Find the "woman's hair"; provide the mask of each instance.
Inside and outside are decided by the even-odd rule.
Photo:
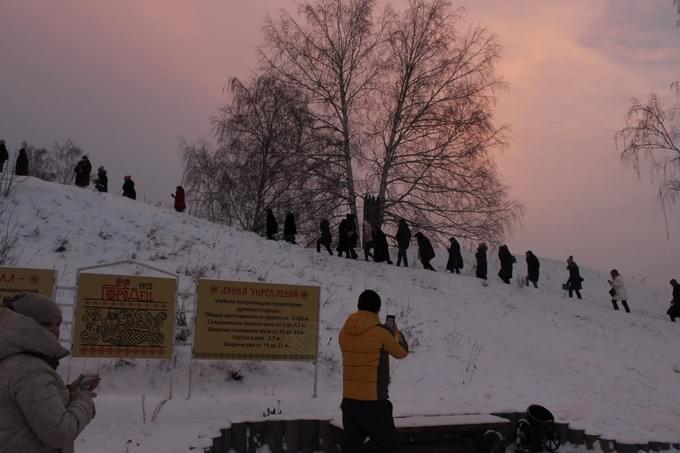
[[[620,274],[617,269],[612,269],[610,272],[611,275],[615,276],[619,276]]]

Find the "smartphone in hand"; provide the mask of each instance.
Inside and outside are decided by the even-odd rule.
[[[396,324],[395,315],[387,315],[386,317],[385,326],[391,330],[393,333],[396,329]]]

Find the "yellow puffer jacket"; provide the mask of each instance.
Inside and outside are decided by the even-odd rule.
[[[398,330],[393,334],[385,326],[381,325],[377,314],[369,311],[360,310],[349,316],[340,332],[339,341],[343,358],[343,397],[356,400],[369,401],[384,399],[388,399],[389,371],[389,365],[388,354],[398,359],[406,357],[408,353],[408,346],[403,336]]]

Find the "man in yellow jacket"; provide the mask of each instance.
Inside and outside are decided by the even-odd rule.
[[[366,290],[359,296],[358,311],[350,315],[340,332],[339,341],[343,358],[343,398],[341,406],[343,417],[343,428],[344,432],[342,453],[355,453],[359,451],[365,439],[369,437],[375,450],[380,453],[398,452],[398,444],[392,412],[393,407],[388,398],[389,372],[389,355],[399,359],[406,357],[408,353],[408,345],[404,337],[394,325],[393,330],[381,324],[378,315],[381,304],[380,296],[374,291]]]

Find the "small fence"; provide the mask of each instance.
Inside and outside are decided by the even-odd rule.
[[[228,453],[232,451],[239,453],[254,453],[266,445],[272,453],[311,453],[315,452],[332,453],[340,453],[341,438],[330,420],[273,418],[268,420],[251,421],[241,420],[233,422],[228,426],[216,432],[201,436],[189,448],[189,453]],[[584,446],[589,450],[599,449],[604,453],[618,453],[661,452],[680,449],[680,442],[664,442],[630,443],[589,433],[583,429],[571,426],[565,422],[556,422],[555,426],[560,435],[563,445],[570,444],[577,446]],[[462,439],[457,446],[447,445],[446,452],[451,453],[464,453],[488,451]],[[524,411],[513,413],[497,413],[492,415],[510,420],[511,424],[509,432],[514,433],[517,421],[525,415]],[[506,435],[503,443],[497,451],[501,451],[514,442],[512,435]],[[440,451],[434,444],[427,448],[416,448],[413,452]],[[402,445],[402,450],[408,450],[407,445]]]

